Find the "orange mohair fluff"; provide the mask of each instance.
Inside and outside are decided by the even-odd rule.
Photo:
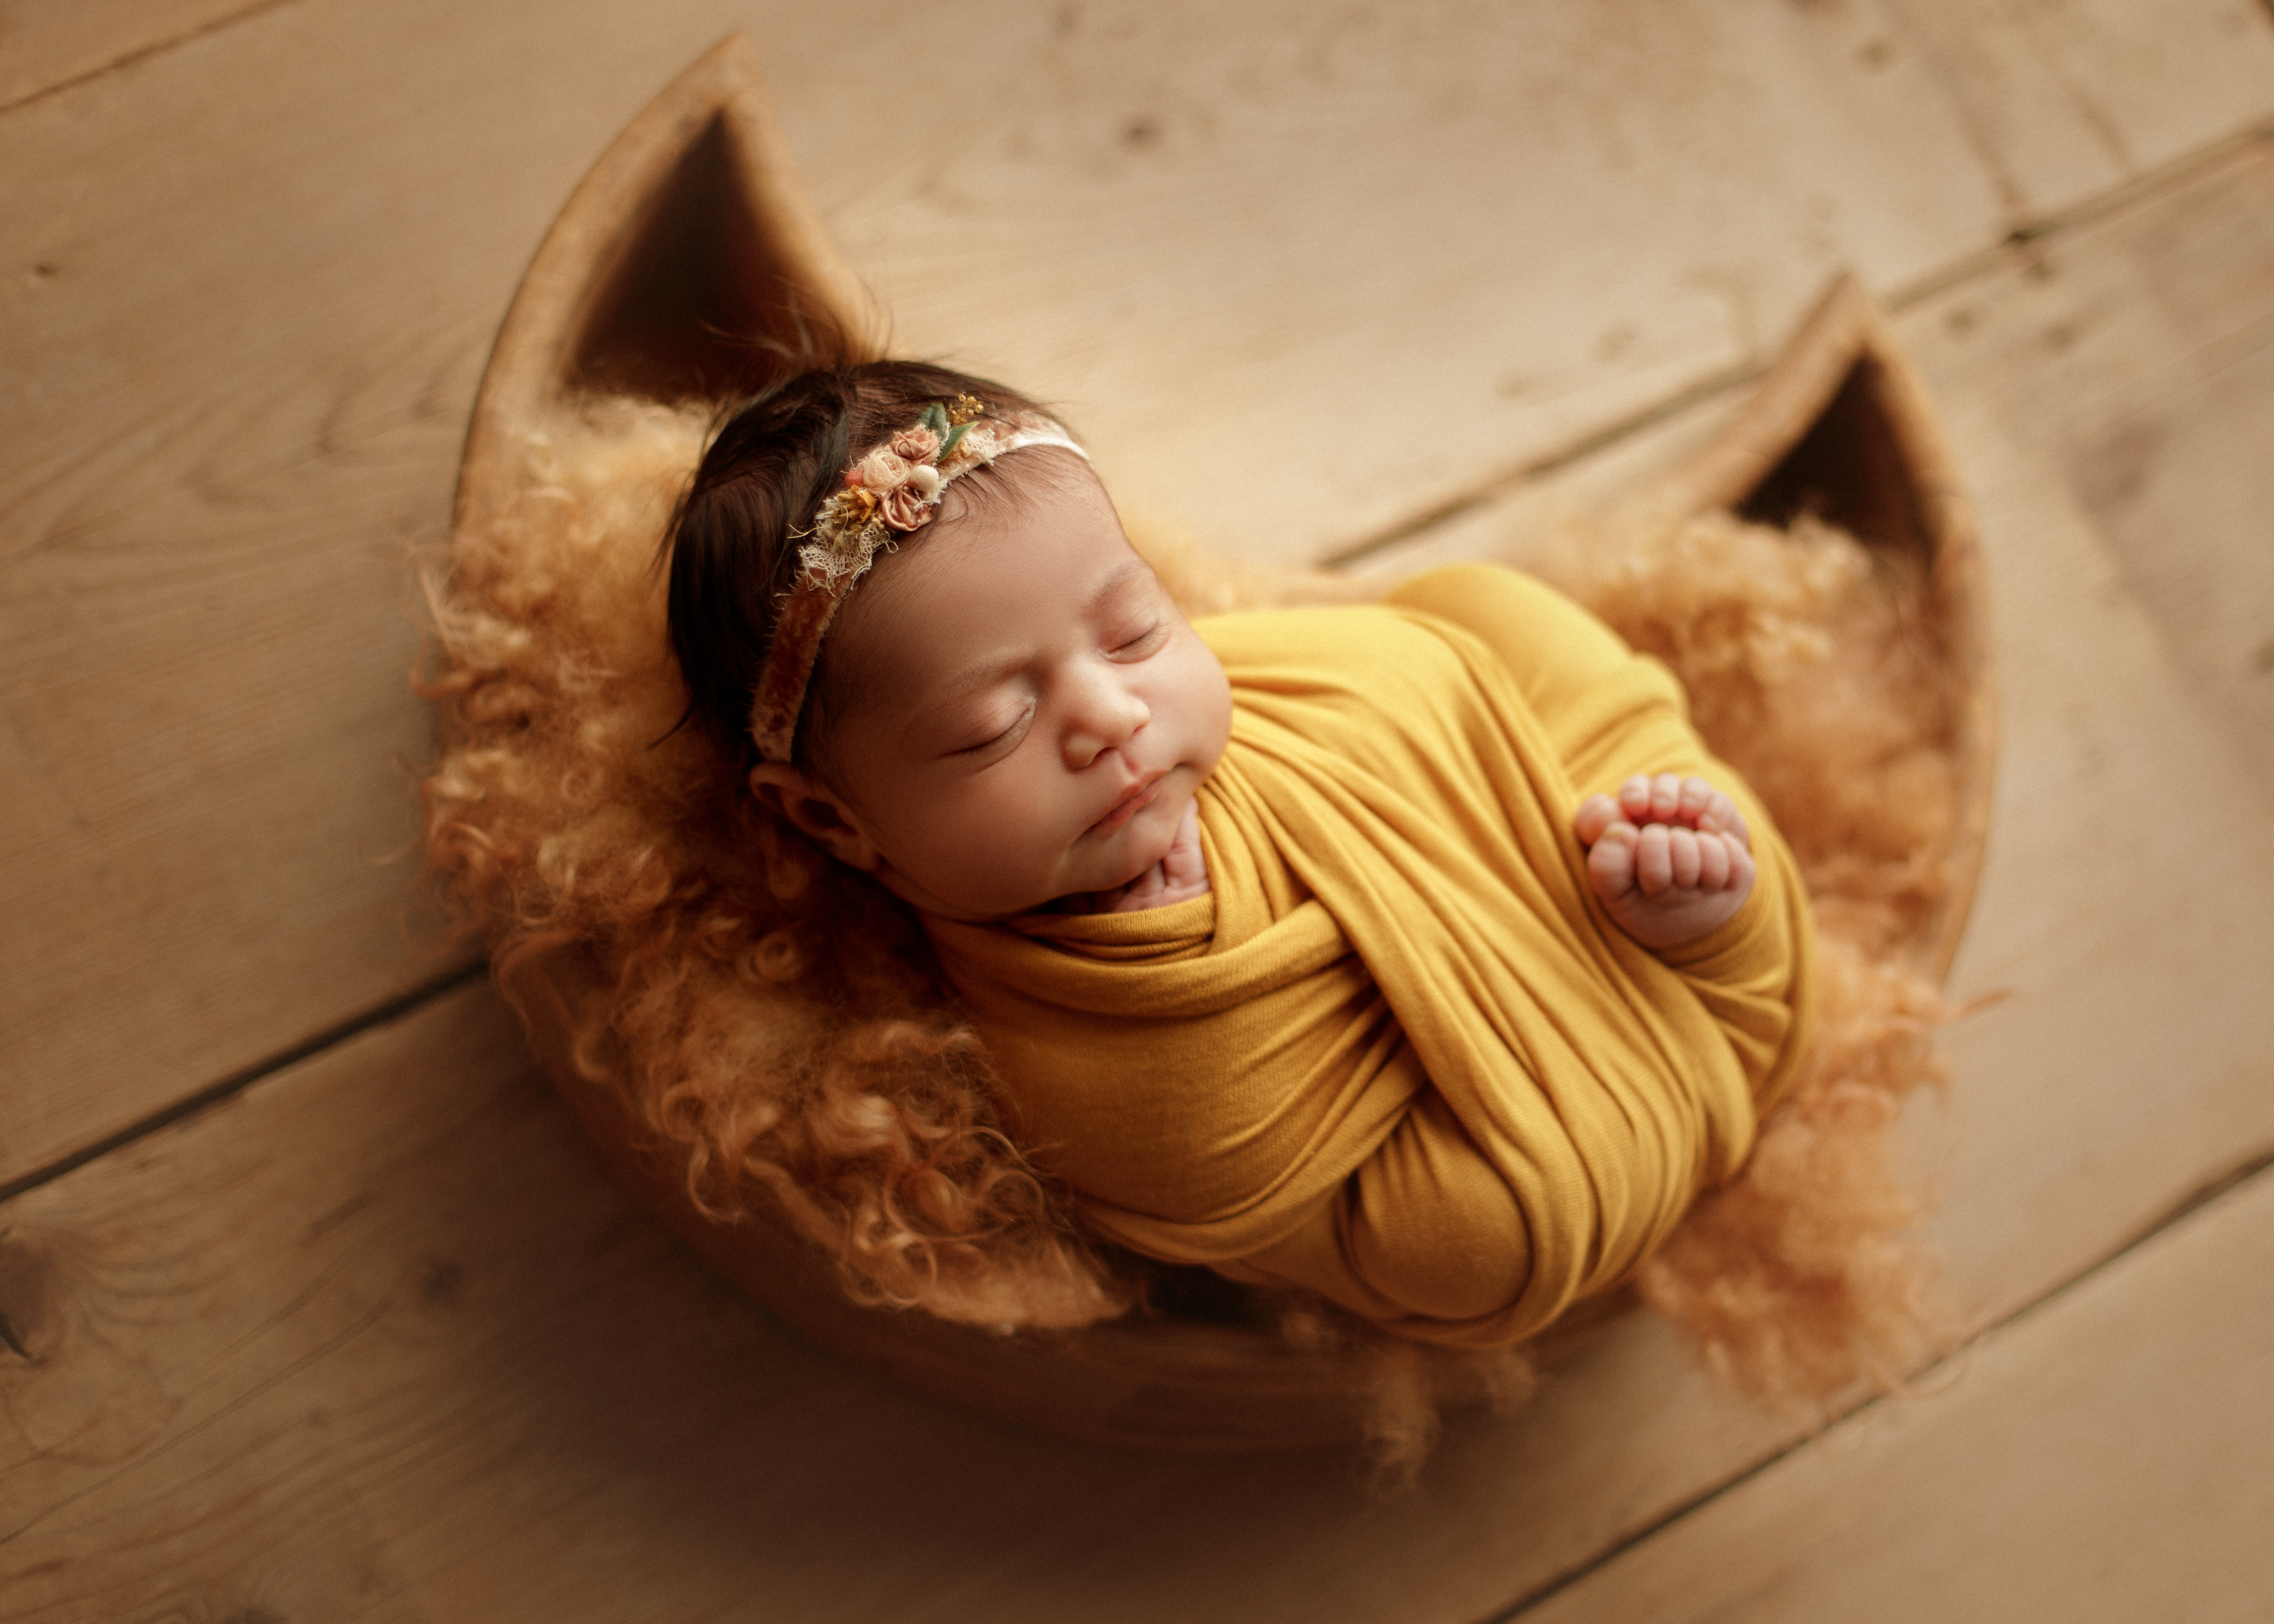
[[[579,952],[597,966],[601,993],[571,1008],[579,1069],[620,1089],[633,1116],[682,1168],[690,1197],[720,1222],[768,1209],[835,1259],[852,1295],[989,1327],[1079,1327],[1128,1311],[1147,1270],[1086,1238],[1063,1195],[999,1132],[983,1049],[945,998],[906,910],[865,878],[840,869],[756,806],[697,725],[668,647],[657,554],[674,499],[697,460],[708,420],[696,412],[616,401],[519,442],[524,478],[491,508],[469,511],[428,585],[439,652],[422,684],[442,712],[444,754],[425,784],[429,858],[465,929],[487,942],[501,982],[522,960]],[[1684,678],[1701,732],[1760,792],[1801,861],[1820,921],[1823,995],[1811,1051],[1738,1179],[1705,1199],[1641,1277],[1644,1295],[1693,1333],[1710,1367],[1766,1402],[1817,1403],[1860,1378],[1894,1379],[1923,1344],[1924,1267],[1899,1237],[1915,1214],[1889,1169],[1889,1131],[1907,1092],[1939,1075],[1928,1035],[1945,1011],[1933,986],[1895,958],[1898,941],[1936,900],[1955,791],[1935,658],[1910,632],[1919,587],[1845,534],[1803,520],[1787,532],[1714,515],[1659,535],[1576,527],[1539,569]],[[1362,595],[1355,584],[1235,564],[1141,530],[1134,537],[1190,613]]]
[[[727,1222],[761,1200],[841,1264],[847,1286],[866,1300],[908,1304],[968,1323],[1073,1327],[1121,1312],[1129,1298],[994,1123],[983,1055],[935,987],[915,924],[893,898],[826,859],[757,807],[697,725],[680,726],[687,698],[668,646],[657,547],[704,440],[704,417],[619,402],[521,446],[527,478],[493,510],[464,513],[448,560],[427,583],[440,657],[422,684],[441,710],[445,751],[425,785],[429,868],[446,878],[457,921],[486,941],[501,983],[523,959],[580,949],[595,958],[606,994],[572,1009],[579,1069],[626,1090],[635,1119],[681,1158],[696,1205]]]

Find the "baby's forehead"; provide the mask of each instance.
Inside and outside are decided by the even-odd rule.
[[[904,685],[930,688],[963,682],[979,667],[1030,658],[1088,635],[1100,616],[1112,614],[1124,600],[1156,590],[1152,572],[1129,544],[1101,489],[1092,481],[1087,490],[1056,486],[1034,492],[1033,498],[947,515],[885,556],[848,598],[832,635],[841,660]]]
[[[1096,472],[1085,455],[1055,446],[1031,446],[1013,450],[955,481],[943,494],[938,523],[950,524],[1013,518],[1020,510],[1055,501],[1112,509],[1111,500]]]

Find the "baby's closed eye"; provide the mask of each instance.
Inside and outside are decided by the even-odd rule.
[[[946,750],[947,755],[966,757],[977,757],[1010,748],[1019,741],[1034,714],[1035,706],[1029,699],[1015,706],[992,710],[956,731],[953,736],[965,741]]]
[[[1141,658],[1156,650],[1165,642],[1169,628],[1165,618],[1156,616],[1134,625],[1123,625],[1108,636],[1106,645],[1107,652],[1113,658],[1126,660]]]

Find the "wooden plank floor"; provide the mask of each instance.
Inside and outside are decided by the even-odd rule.
[[[290,0],[76,0],[67,7],[33,0],[0,0],[0,110],[156,53],[204,31],[219,27],[267,5]]]
[[[2268,1512],[2267,1173],[2131,1252],[2179,1203],[2274,1150],[2274,14],[2246,0],[1884,0],[1800,5],[1446,5],[1394,29],[1352,7],[787,8],[716,3],[206,6],[117,1],[80,11],[68,51],[24,53],[33,7],[0,10],[0,1619],[582,1619],[791,1617],[842,1620],[1974,1616],[2263,1617],[2274,1568],[2246,1538]],[[1886,293],[1943,407],[1984,521],[2007,731],[1992,859],[1957,990],[2008,995],[1950,1034],[1957,1086],[1909,1123],[1954,1298],[1993,1337],[1898,1400],[1811,1440],[1713,1391],[1656,1321],[1622,1321],[1518,1416],[1458,1421],[1412,1495],[1378,1503],[1344,1455],[1228,1462],[1140,1459],[996,1428],[848,1372],[721,1289],[608,1187],[486,992],[463,988],[401,861],[426,724],[402,685],[417,642],[404,549],[437,538],[481,349],[546,219],[610,132],[697,48],[737,22],[757,31],[815,195],[916,349],[957,351],[1070,402],[1127,496],[1261,556],[1339,554],[1458,498],[1480,500],[1373,563],[1500,546],[1708,421],[1834,263],[1853,261]],[[932,64],[886,128],[813,70],[884,31]],[[1359,398],[1381,427],[1360,459],[1331,462],[1306,425]],[[953,160],[906,130],[956,130]]]
[[[1445,4],[1397,32],[1359,6],[1154,4],[1041,11],[1005,0],[911,17],[877,0],[832,11],[734,0],[504,0],[494,5],[292,0],[0,114],[0,754],[13,815],[0,823],[0,912],[42,927],[0,937],[0,1188],[407,994],[448,967],[401,861],[416,831],[403,761],[425,753],[427,718],[399,683],[418,643],[403,551],[441,536],[458,439],[487,341],[543,225],[613,131],[698,49],[738,23],[766,41],[792,145],[856,266],[892,299],[909,347],[979,359],[1068,406],[1128,500],[1259,556],[1330,553],[1760,357],[1840,263],[1896,289],[1968,261],[2087,187],[2117,185],[2270,113],[2274,26],[2234,0],[2063,5],[2060,54],[2032,54],[2038,0],[1977,8],[2009,26],[1863,4]],[[924,56],[892,121],[855,115],[817,64],[875,35]],[[1369,431],[1353,441],[1310,424],[1362,402]],[[155,0],[133,16],[146,44],[171,13]],[[954,131],[951,159],[904,129]]]
[[[1882,1403],[1622,1555],[1524,1617],[1546,1624],[1600,1620],[2163,1620],[2220,1624],[2274,1617],[2274,1475],[2267,1455],[2274,1428],[2274,1179],[2260,1176],[2097,1273],[1924,1378],[1931,1397]]]

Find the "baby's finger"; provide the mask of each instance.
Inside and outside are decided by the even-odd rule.
[[[1695,831],[1676,825],[1667,829],[1672,886],[1686,891],[1698,887],[1701,871],[1700,840]]]
[[[1638,884],[1646,896],[1657,897],[1664,893],[1673,883],[1672,863],[1668,828],[1664,823],[1651,823],[1639,831],[1636,851],[1636,872]]]

